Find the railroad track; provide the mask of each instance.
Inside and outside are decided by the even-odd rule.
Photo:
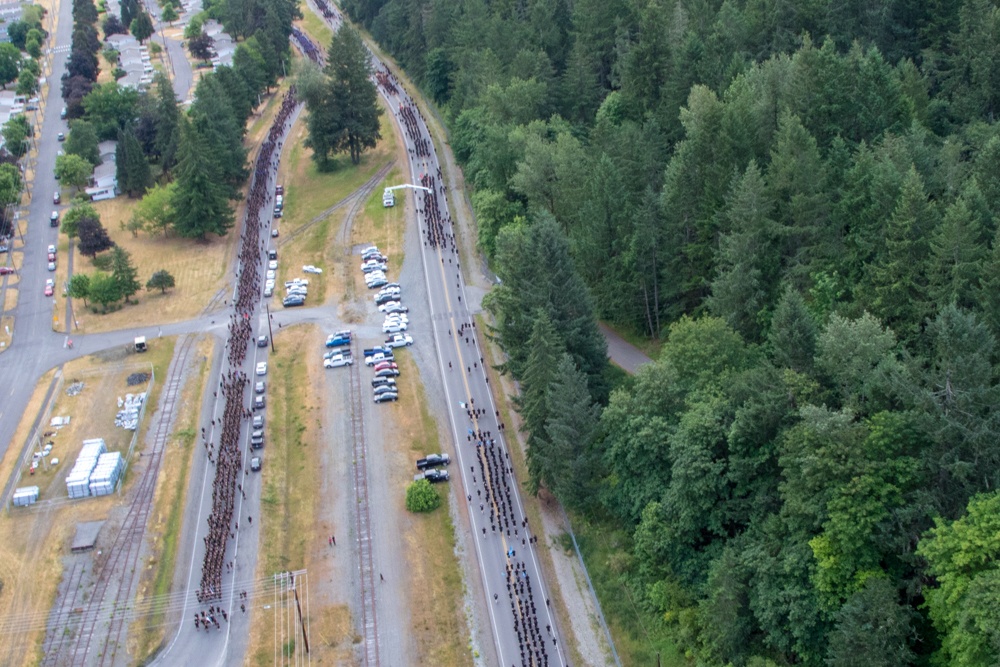
[[[114,658],[119,648],[123,648],[122,635],[134,601],[133,597],[138,579],[142,571],[139,563],[147,522],[151,512],[158,474],[164,450],[174,422],[173,418],[183,382],[184,372],[193,348],[194,337],[186,336],[182,339],[167,375],[158,408],[160,417],[156,425],[151,445],[144,455],[146,466],[136,488],[122,526],[109,550],[103,566],[98,574],[96,584],[80,614],[81,624],[74,641],[70,643],[68,665],[98,664],[102,666],[114,663]]]
[[[373,563],[371,529],[368,492],[365,432],[364,428],[363,399],[359,365],[349,365],[351,421],[354,466],[353,467],[356,502],[357,536],[359,548],[359,558],[362,622],[364,633],[364,666],[373,667],[380,665],[376,608],[376,590],[374,582],[375,567]],[[355,355],[355,360],[362,357]]]

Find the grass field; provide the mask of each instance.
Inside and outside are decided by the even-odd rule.
[[[382,124],[383,140],[372,150],[365,153],[359,165],[353,165],[345,158],[339,160],[337,169],[332,172],[319,172],[311,158],[311,151],[302,145],[307,135],[303,116],[295,125],[285,146],[279,170],[279,180],[285,187],[284,217],[276,222],[283,236],[277,240],[279,253],[278,286],[274,297],[275,308],[280,308],[281,287],[285,281],[299,277],[308,277],[310,281],[309,304],[326,303],[331,300],[346,301],[353,295],[347,289],[346,281],[357,269],[345,257],[348,250],[338,238],[349,207],[344,207],[317,221],[322,213],[353,193],[391,160],[396,146],[392,128],[383,115]],[[301,271],[302,266],[311,264],[323,269],[324,274],[307,276]],[[381,202],[381,185],[376,188]],[[343,313],[346,319],[351,320],[350,313]]]
[[[269,359],[265,446],[263,450],[260,539],[257,579],[269,577],[276,572],[304,568],[314,570],[320,556],[315,547],[326,542],[318,533],[317,523],[322,511],[320,468],[316,463],[319,447],[323,446],[321,415],[322,399],[313,388],[321,386],[323,370],[314,357],[301,354],[302,349],[322,349],[322,334],[316,326],[299,326],[283,330],[277,350]],[[310,606],[310,625],[314,636],[323,638],[312,643],[312,659],[320,663],[347,664],[352,654],[350,615],[346,608],[331,605],[323,606],[313,601]],[[248,664],[264,666],[274,664],[274,609],[264,609],[262,604],[253,604]]]
[[[445,498],[441,507],[428,514],[408,514],[404,506],[405,485],[400,490],[396,511],[409,515],[408,525],[402,538],[407,545],[408,590],[421,592],[410,597],[410,615],[413,624],[411,630],[419,651],[411,663],[422,665],[473,665],[473,659],[468,647],[470,633],[466,623],[462,606],[463,584],[459,562],[455,554],[455,529],[448,511],[449,485],[435,488]],[[415,365],[409,355],[404,352],[397,356],[400,372],[398,380],[401,400],[391,406],[385,406],[392,422],[396,457],[406,470],[412,470],[413,461],[428,454],[441,451],[441,440],[436,423],[428,408],[426,396]]]
[[[176,287],[163,294],[159,290],[141,291],[132,298],[133,302],[114,312],[99,315],[92,313],[78,301],[74,305],[79,331],[89,333],[119,329],[146,323],[163,323],[183,320],[197,315],[223,285],[223,279],[234,235],[202,241],[141,233],[137,238],[121,227],[121,223],[129,218],[133,201],[123,196],[114,199],[95,203],[103,224],[112,240],[129,252],[138,271],[138,280],[144,286],[151,274],[160,269],[168,270],[176,279]],[[89,259],[77,253],[74,259],[74,273],[92,273],[96,270]],[[60,275],[64,281],[66,258],[62,249],[65,237],[61,236]]]
[[[212,339],[206,336],[196,343],[194,372],[189,376],[180,396],[179,411],[172,436],[168,442],[156,489],[153,509],[146,529],[154,536],[151,541],[152,547],[147,566],[138,588],[137,603],[145,598],[164,599],[169,594],[174,575],[184,502],[192,460],[199,416],[208,372],[211,367],[214,347]],[[130,654],[143,659],[154,651],[162,641],[166,631],[163,611],[161,610],[130,625],[128,642]]]

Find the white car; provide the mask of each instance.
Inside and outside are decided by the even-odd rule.
[[[271,286],[265,287],[264,291],[263,293],[264,297],[269,297],[273,296],[273,289],[274,291],[273,285]]]
[[[273,270],[267,270],[266,275],[266,280],[270,281],[274,281],[276,277],[276,272]]]
[[[272,270],[276,270],[278,268],[278,264],[277,260],[270,260],[268,266],[268,268]]]
[[[290,287],[294,285],[308,285],[310,280],[301,278],[298,278],[285,282],[284,285],[286,288]]]
[[[407,327],[407,323],[396,321],[389,321],[384,323],[382,329],[382,333],[397,333],[401,332],[406,331]]]
[[[390,309],[394,307],[401,307],[401,301],[388,301],[378,306],[378,310],[381,312],[385,312]]]
[[[378,270],[380,271],[375,271],[365,274],[364,277],[366,281],[371,281],[377,277],[386,278],[384,271]]]
[[[324,271],[319,268],[312,265],[305,265],[302,269],[304,272],[314,274],[320,274]]]
[[[272,278],[272,280],[266,280],[265,285],[265,287],[269,287],[273,289],[275,286],[275,282]]]
[[[396,334],[385,341],[384,345],[393,348],[412,345],[413,341],[412,337],[408,334]]]
[[[409,322],[407,314],[403,313],[398,313],[394,314],[386,315],[384,322],[400,321],[405,323]]]
[[[378,363],[385,361],[391,361],[394,357],[388,356],[384,353],[376,353],[376,354],[365,357],[365,364],[368,366],[373,366]]]
[[[400,305],[396,305],[383,310],[387,315],[408,313],[409,310],[408,307]]]
[[[49,245],[46,253],[53,254],[57,252],[56,246],[54,245]]]
[[[257,363],[256,368],[256,376],[262,376],[266,375],[267,371],[267,361],[262,361]]]

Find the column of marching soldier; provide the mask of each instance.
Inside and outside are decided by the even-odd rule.
[[[204,539],[205,551],[197,598],[200,603],[219,602],[223,595],[222,574],[235,568],[233,561],[225,561],[228,539],[235,537],[239,527],[239,517],[234,517],[237,492],[245,496],[239,473],[250,474],[243,468],[240,436],[243,420],[252,417],[252,411],[244,404],[249,377],[241,369],[254,336],[251,319],[256,311],[261,291],[261,264],[267,244],[262,233],[270,222],[269,210],[270,184],[277,171],[283,137],[296,103],[294,85],[286,94],[256,160],[252,184],[249,191],[246,223],[242,232],[236,295],[228,327],[227,360],[228,369],[219,383],[225,404],[219,425],[213,418],[211,424],[219,427],[218,447],[206,438],[206,429],[201,429],[208,460],[216,467],[212,496],[212,510],[208,520],[209,531]],[[195,614],[195,627],[219,627],[217,615],[228,621],[226,611],[214,604],[207,610]],[[252,516],[247,516],[247,525],[252,525]]]

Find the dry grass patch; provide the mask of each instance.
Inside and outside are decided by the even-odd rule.
[[[3,312],[8,312],[12,310],[16,307],[18,301],[19,289],[16,285],[12,286],[9,282],[7,288],[5,291],[3,307]]]
[[[352,222],[351,235],[352,244],[373,244],[378,246],[382,253],[389,258],[390,269],[398,270],[403,264],[403,239],[406,222],[404,214],[405,206],[404,197],[408,196],[408,190],[396,190],[397,202],[394,207],[386,208],[382,205],[383,188],[404,183],[400,168],[397,166],[392,169],[384,180],[378,184],[366,201],[363,208]]]
[[[425,514],[409,514],[405,508],[405,485],[401,485],[398,495],[396,511],[408,517],[404,537],[408,564],[406,590],[421,592],[408,598],[412,633],[419,651],[411,663],[422,665],[472,665],[473,659],[468,647],[469,633],[462,606],[463,586],[461,571],[455,552],[455,531],[446,502],[435,511]],[[415,363],[406,351],[396,356],[400,370],[399,383],[401,400],[390,406],[379,406],[380,410],[387,408],[394,436],[386,445],[395,444],[395,466],[409,473],[413,471],[413,461],[427,454],[441,451],[441,442],[436,423],[428,408],[426,396]],[[439,494],[449,495],[450,485],[437,486]]]
[[[165,465],[161,466],[155,494],[153,509],[147,528],[150,534],[153,549],[138,588],[137,603],[148,597],[163,600],[169,593],[174,574],[184,503],[184,494],[188,486],[188,474],[192,463],[199,415],[205,391],[207,375],[212,363],[214,345],[211,337],[203,336],[195,348],[195,370],[189,377],[180,395],[179,410],[173,433],[164,451]],[[130,654],[143,659],[151,654],[163,641],[167,627],[163,622],[164,611],[159,609],[130,626],[129,648]]]
[[[284,184],[285,192],[283,218],[278,222],[282,234],[291,234],[301,226],[310,222],[318,215],[355,191],[391,160],[395,157],[396,145],[395,135],[390,121],[384,113],[381,119],[381,139],[375,148],[365,152],[358,165],[353,165],[348,156],[340,156],[335,159],[335,169],[329,172],[320,172],[312,159],[312,151],[303,145],[308,133],[303,113],[290,131],[279,169],[279,183]]]
[[[79,303],[74,304],[80,331],[93,332],[115,330],[144,324],[173,322],[195,317],[223,286],[229,257],[236,234],[232,233],[222,238],[210,237],[207,242],[177,237],[152,236],[142,233],[137,237],[120,227],[130,217],[133,201],[122,196],[115,199],[94,203],[103,223],[112,239],[131,254],[133,263],[138,269],[138,278],[143,287],[154,271],[165,269],[175,277],[176,287],[163,294],[158,290],[148,291],[143,290],[133,297],[134,302],[108,314],[94,314]],[[95,271],[89,259],[76,254],[74,267],[76,273],[91,273]],[[236,214],[240,221],[241,208]]]
[[[349,207],[342,208],[317,222],[313,222],[319,215],[356,191],[390,160],[395,149],[395,138],[386,118],[382,119],[383,139],[374,150],[367,152],[359,165],[353,166],[345,157],[336,172],[320,173],[311,159],[312,152],[302,145],[308,133],[302,116],[292,129],[284,148],[279,170],[279,182],[285,184],[284,217],[277,222],[284,236],[277,239],[279,261],[276,300],[283,295],[283,283],[293,278],[306,277],[310,280],[309,302],[313,304],[337,300],[346,304],[354,293],[350,283],[356,270],[351,261],[344,261],[348,249],[344,247],[340,232]],[[305,275],[300,267],[311,264],[323,268],[324,274]],[[346,312],[345,319],[353,321],[353,316]],[[381,206],[381,185],[377,190]]]
[[[322,366],[310,355],[302,355],[301,350],[322,349],[322,332],[314,325],[283,328],[276,352],[269,357],[267,422],[262,472],[261,517],[257,579],[270,578],[275,572],[305,568],[312,572],[322,569],[322,560],[327,557],[325,537],[320,534],[320,517],[324,508],[320,491],[322,484],[318,449],[324,445],[320,390],[324,382]],[[309,613],[314,635],[319,633],[323,639],[311,645],[313,661],[341,664],[348,662],[352,654],[350,617],[347,609],[341,606],[316,604],[311,596]],[[283,643],[289,638],[274,636],[274,609],[264,609],[265,602],[251,606],[252,612],[248,664],[269,665],[273,662],[276,641]],[[320,585],[318,576],[312,585]]]
[[[47,615],[54,601],[63,571],[62,557],[66,554],[77,522],[105,519],[113,507],[121,503],[123,496],[113,495],[64,504],[47,511],[20,510],[0,515],[0,579],[5,583],[0,592],[0,601],[6,613],[25,618],[37,619],[28,632],[7,637],[0,645],[0,664],[9,665],[39,664]],[[52,370],[42,377],[36,388],[0,467],[0,478],[5,479],[14,472],[24,442],[30,435],[31,423],[44,408],[44,398],[56,371]],[[173,339],[164,339],[141,358],[154,364],[158,377],[162,378],[173,352]],[[93,355],[66,364],[63,369],[67,381],[83,371],[98,369],[105,363],[117,364],[119,360]],[[123,379],[121,385],[106,395],[98,396],[97,387],[91,385],[91,403],[107,407],[110,412],[99,415],[112,423],[117,407],[113,397],[126,391]],[[60,442],[77,446],[88,423],[88,415],[75,415],[77,434],[64,428],[57,437]],[[72,399],[63,393],[53,396],[53,414],[60,414]],[[49,487],[62,482],[62,476],[50,472]],[[150,422],[147,418],[142,426],[139,439],[144,438]],[[45,473],[36,473],[30,483],[39,485]],[[155,388],[149,400],[152,407],[159,396]],[[59,451],[60,458],[69,452]],[[22,480],[21,485],[28,485],[28,480]],[[67,470],[61,463],[58,470]],[[86,390],[76,398],[85,397]],[[82,403],[76,407],[87,409]],[[90,417],[95,425],[97,417]]]

